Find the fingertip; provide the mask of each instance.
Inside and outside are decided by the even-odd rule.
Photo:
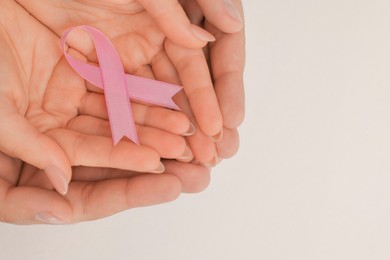
[[[212,25],[216,27],[220,30],[225,33],[237,33],[243,29],[243,16],[241,11],[241,7],[237,5],[237,4],[230,0],[219,0],[212,3],[208,0],[197,0],[206,18]]]
[[[166,175],[164,176],[169,177],[169,181],[168,181],[161,183],[160,190],[162,192],[162,196],[164,202],[170,202],[176,200],[180,195],[182,191],[182,185],[180,181],[177,177],[173,176]]]
[[[156,150],[152,148],[147,146],[141,145],[143,149],[142,148],[143,152],[139,152],[138,163],[134,164],[138,164],[139,168],[143,170],[140,171],[147,172],[151,172],[160,173],[164,172],[165,169],[161,167],[161,158],[159,154]]]
[[[211,178],[210,174],[210,170],[206,167],[199,165],[190,163],[186,163],[171,161],[165,161],[166,168],[168,173],[175,176],[180,180],[182,187],[182,192],[189,193],[198,193],[203,191],[209,186]]]
[[[226,25],[229,25],[227,26],[223,26],[223,24],[220,25],[220,29],[227,33],[235,33],[241,31],[243,27],[243,19],[240,12],[232,2],[231,0],[224,0],[224,9],[226,16],[230,19],[230,23]]]
[[[160,175],[147,175],[135,177],[132,179],[136,182],[133,182],[127,187],[132,189],[128,194],[134,195],[130,198],[128,198],[129,206],[130,208],[147,206],[170,202],[176,200],[180,195],[182,191],[182,186],[180,180],[175,176],[167,174],[162,174]],[[138,185],[142,183],[142,187]],[[133,196],[138,194],[138,197]]]
[[[210,120],[208,124],[203,121],[201,122],[199,122],[200,127],[203,133],[208,136],[208,138],[214,142],[218,142],[223,136],[223,124],[222,120],[218,121],[212,121]],[[210,122],[213,122],[213,125],[210,124]]]
[[[196,25],[189,23],[187,27],[182,24],[175,24],[175,21],[171,21],[177,28],[172,30],[172,24],[168,25],[170,26],[161,25],[162,30],[164,31],[168,39],[169,39],[174,43],[185,48],[192,49],[200,49],[206,46],[208,43],[216,41],[216,38],[210,33],[206,30]]]
[[[190,28],[191,32],[194,37],[202,42],[203,42],[201,47],[204,47],[207,43],[208,42],[214,42],[216,39],[213,35],[204,29],[192,24],[191,23]]]
[[[208,137],[212,140],[212,141],[216,143],[220,142],[223,138],[223,128],[218,134],[211,136]]]
[[[242,72],[242,67],[238,68],[239,72],[232,72],[231,68],[224,71],[221,64],[217,65],[212,68],[216,71],[215,91],[220,105],[221,111],[223,118],[223,124],[225,128],[235,129],[239,127],[243,123],[245,116],[245,93],[244,84],[242,80],[243,73]]]
[[[186,146],[184,151],[182,155],[176,159],[179,161],[184,162],[190,162],[194,159],[194,155],[190,147],[188,146]]]
[[[187,137],[190,136],[194,135],[196,132],[196,128],[194,124],[190,122],[189,121],[189,126],[186,132],[183,134],[182,135]]]
[[[245,110],[243,107],[242,109],[238,108],[233,112],[235,113],[224,113],[224,127],[231,129],[235,129],[242,125],[243,121],[244,123],[245,115]]]
[[[207,92],[209,93],[204,93],[198,96],[194,95],[190,98],[190,103],[196,118],[199,127],[202,132],[206,135],[211,137],[220,135],[223,130],[223,126],[224,122],[223,119],[223,115],[220,106],[213,90]],[[206,96],[210,94],[212,96]]]
[[[216,152],[216,150],[215,143],[211,141],[208,137],[201,132],[199,131],[194,135],[188,138],[188,142],[196,160],[200,162],[206,162],[212,159]]]
[[[58,167],[54,165],[48,165],[44,170],[50,180],[57,191],[62,195],[66,195],[68,191],[68,187],[70,180],[70,178],[68,178],[69,174],[67,174],[62,170]]]
[[[160,174],[165,172],[165,167],[163,163],[162,165],[161,161],[159,165],[156,169],[153,169],[150,173]]]
[[[224,138],[216,145],[218,156],[223,159],[227,159],[233,157],[238,151],[240,145],[239,134],[237,129],[229,129],[225,128],[224,134]]]
[[[181,5],[177,0],[162,1],[158,1],[138,0],[141,4],[154,19],[163,32],[164,32],[168,39],[184,47],[193,49],[196,48],[202,48],[209,42],[215,40],[214,36],[209,33],[205,30],[195,25],[191,24]]]
[[[214,167],[219,164],[222,160],[223,159],[219,157],[217,153],[215,153],[215,154],[211,160],[206,162],[199,162],[199,164],[209,169],[213,168]]]

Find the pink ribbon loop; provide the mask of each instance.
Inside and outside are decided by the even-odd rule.
[[[131,107],[130,99],[157,105],[173,109],[179,110],[178,106],[173,102],[172,97],[183,88],[180,86],[127,74],[124,71],[122,63],[118,54],[108,38],[101,32],[94,28],[89,26],[78,26],[67,30],[63,35],[61,39],[61,44],[66,58],[71,67],[83,78],[98,87],[102,88],[104,92],[114,146],[125,136],[137,144],[139,144],[139,142]],[[99,67],[85,63],[70,56],[66,51],[66,41],[69,34],[76,29],[82,29],[88,32],[94,43],[99,63]]]

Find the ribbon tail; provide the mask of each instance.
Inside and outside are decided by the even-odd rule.
[[[126,126],[123,124],[118,125],[118,123],[111,124],[111,120],[112,121],[118,122],[116,120],[111,117],[110,123],[111,127],[112,137],[114,145],[117,145],[122,138],[125,137],[129,138],[132,141],[138,145],[140,144],[136,130],[135,124],[133,123],[126,124]]]
[[[129,95],[132,99],[161,106],[177,110],[181,109],[176,105],[172,99],[172,97],[178,93],[183,88],[179,86],[172,84],[150,79],[127,74],[126,75],[126,83]]]

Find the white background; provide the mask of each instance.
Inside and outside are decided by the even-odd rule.
[[[390,259],[390,35],[390,1],[384,0],[248,0],[244,1],[247,25],[247,67],[246,71],[247,113],[246,121],[240,130],[242,142],[239,155],[215,168],[209,189],[200,194],[182,196],[174,203],[148,208],[136,209],[99,221],[68,226],[24,226],[0,225],[0,259],[60,259],[217,260],[221,259],[312,260],[327,259],[331,260]]]

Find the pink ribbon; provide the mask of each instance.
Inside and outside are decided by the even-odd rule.
[[[183,88],[180,86],[127,74],[124,71],[122,63],[118,54],[108,38],[101,32],[94,28],[89,26],[77,26],[66,31],[61,38],[61,44],[66,58],[70,65],[81,77],[104,90],[105,98],[114,146],[125,136],[137,144],[139,144],[139,142],[131,107],[130,99],[157,105],[173,109],[179,110],[178,106],[173,102],[172,97]],[[74,58],[67,53],[65,48],[68,35],[75,29],[83,29],[89,33],[94,43],[100,67],[88,64]]]

